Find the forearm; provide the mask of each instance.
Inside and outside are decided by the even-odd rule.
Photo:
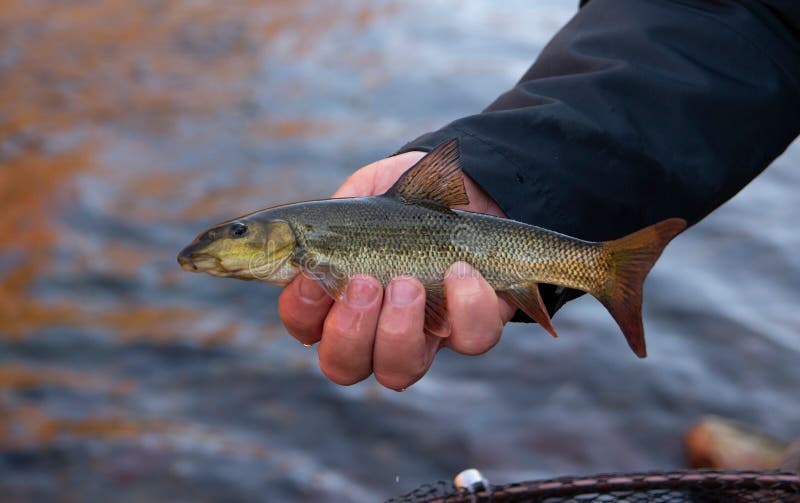
[[[464,170],[492,196],[509,217],[590,240],[612,239],[668,217],[682,217],[693,224],[735,194],[784,150],[800,131],[800,49],[790,30],[768,10],[751,2],[747,9],[735,2],[704,2],[640,0],[593,0],[555,37],[519,83],[479,114],[466,117],[409,143],[400,151],[429,150],[448,137],[460,138]]]

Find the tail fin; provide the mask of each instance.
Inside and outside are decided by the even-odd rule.
[[[616,240],[603,242],[602,246],[609,256],[609,275],[596,291],[591,292],[608,310],[620,327],[634,353],[641,358],[646,357],[646,351],[641,310],[643,285],[645,278],[668,243],[678,234],[686,228],[686,222],[679,218],[671,218],[650,226]]]

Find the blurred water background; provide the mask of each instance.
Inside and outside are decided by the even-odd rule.
[[[277,287],[182,273],[175,261],[177,251],[207,225],[265,206],[328,195],[356,168],[390,153],[411,138],[480,109],[515,82],[558,28],[574,14],[577,1],[400,1],[6,0],[0,10],[0,488],[3,501],[273,501],[346,502],[378,501],[475,465],[497,484],[541,476],[684,467],[681,434],[700,414],[715,413],[752,423],[787,439],[799,434],[800,324],[799,143],[738,196],[671,245],[647,281],[644,315],[651,357],[641,362],[631,355],[615,324],[599,303],[585,297],[568,305],[554,321],[562,337],[555,341],[534,326],[509,326],[500,344],[486,356],[469,358],[442,351],[428,376],[404,393],[388,392],[372,380],[347,388],[332,385],[318,371],[316,353],[285,335],[276,314]]]

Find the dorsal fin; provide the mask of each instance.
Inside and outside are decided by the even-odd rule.
[[[452,138],[440,144],[402,175],[397,181],[384,195],[395,198],[410,204],[428,202],[432,202],[446,207],[470,204],[466,193],[460,165],[458,139]]]

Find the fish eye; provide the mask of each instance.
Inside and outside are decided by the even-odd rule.
[[[248,228],[246,224],[239,222],[235,222],[237,223],[232,224],[230,229],[230,233],[232,237],[236,238],[244,236],[248,232]]]

